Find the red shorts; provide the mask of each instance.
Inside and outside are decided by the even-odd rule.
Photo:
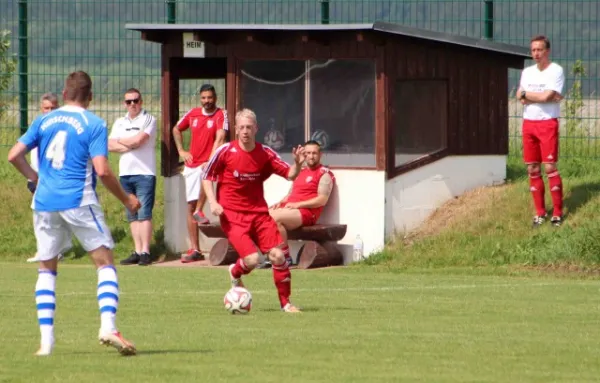
[[[555,163],[558,161],[559,139],[559,124],[557,119],[535,121],[531,120],[524,120],[522,128],[523,152],[523,156],[524,162],[528,164],[535,163]]]
[[[277,224],[268,212],[262,213],[241,213],[228,210],[224,210],[220,217],[221,226],[229,241],[233,247],[242,258],[252,254],[257,253],[257,248],[264,254],[274,248],[283,244],[283,241],[278,229]]]
[[[300,214],[301,214],[302,226],[310,226],[315,225],[319,217],[319,213],[318,210],[320,209],[303,208],[299,208]],[[282,203],[281,207],[285,207],[286,203]]]

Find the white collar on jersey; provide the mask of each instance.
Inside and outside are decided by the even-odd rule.
[[[81,112],[85,110],[87,110],[82,107],[73,105],[65,105],[59,108],[59,110],[61,110],[69,112]]]
[[[142,109],[138,115],[133,119],[130,119],[129,117],[129,113],[127,112],[125,116],[125,118],[131,121],[137,120],[136,119],[146,115],[148,113],[144,110],[146,109]]]

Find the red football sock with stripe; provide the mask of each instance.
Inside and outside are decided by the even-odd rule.
[[[289,246],[287,245],[285,245],[281,247],[281,248],[284,254],[286,261],[290,264],[292,263],[292,259],[290,255]]]
[[[241,276],[250,273],[251,270],[248,269],[241,258],[238,258],[238,259],[235,264],[231,271],[232,276],[237,279],[241,278]]]
[[[291,293],[291,274],[288,262],[284,261],[282,264],[278,265],[273,264],[272,266],[274,281],[278,294],[280,302],[281,308],[288,304]]]
[[[562,217],[563,199],[563,193],[562,180],[557,170],[548,174],[548,179],[553,205],[553,216]]]
[[[530,189],[532,195],[537,216],[543,216],[546,214],[545,207],[545,203],[544,199],[545,189],[543,178],[541,176],[540,172],[529,173]]]

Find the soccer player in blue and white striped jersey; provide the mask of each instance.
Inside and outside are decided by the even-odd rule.
[[[73,233],[91,257],[97,268],[98,281],[97,292],[101,321],[99,339],[102,344],[114,346],[122,355],[132,355],[136,353],[135,345],[123,338],[116,327],[115,320],[118,304],[119,288],[112,250],[114,244],[110,231],[105,222],[95,189],[97,175],[111,193],[115,196],[133,213],[141,207],[137,198],[124,192],[108,164],[108,131],[105,120],[86,110],[92,98],[92,81],[87,73],[79,71],[70,74],[66,79],[63,94],[64,106],[37,118],[9,152],[8,159],[27,179],[33,181],[36,185],[32,204],[34,227],[40,264],[35,294],[41,337],[40,348],[36,354],[42,356],[51,354],[54,344],[54,314],[56,309],[55,288],[59,254],[69,242]],[[32,149],[38,147],[39,171],[35,172],[24,157]]]

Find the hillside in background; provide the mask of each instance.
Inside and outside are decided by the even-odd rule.
[[[49,90],[56,91],[60,88],[63,76],[72,69],[83,68],[91,72],[102,94],[119,94],[132,82],[154,94],[159,95],[159,45],[140,41],[139,33],[126,31],[123,24],[130,22],[151,23],[163,23],[167,21],[167,6],[164,0],[101,1],[53,0],[30,0],[28,8],[29,28],[29,86],[33,96]],[[553,57],[568,69],[578,59],[583,59],[588,75],[583,84],[583,95],[595,94],[598,90],[600,37],[598,20],[600,9],[597,1],[524,1],[507,0],[494,2],[494,38],[498,41],[526,46],[531,36],[540,32],[547,35],[553,41]],[[332,23],[355,23],[379,21],[389,21],[411,26],[478,38],[484,35],[484,1],[371,1],[330,0],[330,18]],[[320,23],[320,2],[316,0],[244,1],[235,0],[187,1],[178,0],[176,6],[177,23]],[[13,31],[13,49],[17,52],[18,13],[16,0],[0,0],[0,25]],[[518,74],[512,71],[510,88],[514,86]]]

